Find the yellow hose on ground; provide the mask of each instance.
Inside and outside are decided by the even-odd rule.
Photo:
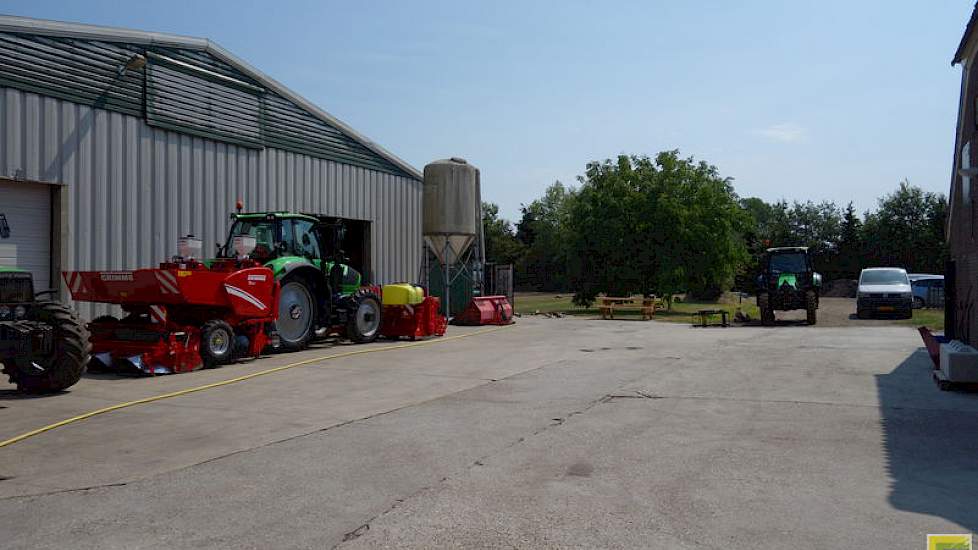
[[[322,356],[272,368],[226,380],[117,404],[95,410],[72,417],[29,431],[6,440],[0,441],[0,448],[6,447],[13,444],[52,430],[96,416],[121,409],[228,385],[293,368],[333,359],[421,346],[450,341],[497,331],[514,325],[506,325],[453,336],[445,336],[429,340],[399,344],[381,347],[368,347],[361,349],[337,354]]]

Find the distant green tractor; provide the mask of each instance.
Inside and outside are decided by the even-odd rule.
[[[817,323],[817,311],[819,304],[819,294],[822,281],[820,274],[814,271],[812,260],[807,247],[781,247],[767,249],[762,261],[761,273],[757,274],[757,303],[763,325],[773,325],[775,321],[775,310],[784,311],[802,309],[806,310],[806,319],[808,324],[813,325]]]
[[[0,266],[0,361],[3,371],[20,390],[29,393],[48,393],[61,391],[77,383],[86,368],[91,348],[88,329],[71,308],[54,301],[37,299],[34,292],[32,275],[26,271]],[[49,294],[50,290],[37,295]]]
[[[218,257],[229,258],[235,256],[234,237],[255,238],[255,246],[247,256],[272,269],[281,286],[279,313],[276,329],[282,347],[288,351],[300,350],[306,347],[317,333],[338,333],[357,343],[375,341],[380,331],[382,306],[377,288],[362,286],[361,274],[349,265],[340,244],[344,233],[344,226],[321,216],[284,212],[232,213],[232,224],[227,243],[219,248]]]

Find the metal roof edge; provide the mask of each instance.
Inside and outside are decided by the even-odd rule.
[[[120,28],[7,15],[0,15],[0,32],[28,33],[57,36],[184,48],[205,51],[234,66],[272,90],[293,102],[314,116],[335,127],[368,149],[419,181],[423,179],[420,171],[327,112],[209,39]]]
[[[31,18],[18,16],[0,15],[0,31],[8,32],[42,34],[52,36],[97,39],[109,41],[168,46],[178,46],[192,49],[205,50],[208,40],[199,38],[180,35],[142,31],[115,27],[93,25]]]
[[[336,127],[362,145],[371,151],[387,160],[411,176],[420,181],[424,178],[419,171],[408,163],[361,134],[345,123],[271,77],[257,69],[214,42],[207,39],[206,51],[244,72],[270,89],[285,97],[321,120]]]

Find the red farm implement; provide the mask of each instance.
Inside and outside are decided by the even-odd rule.
[[[65,272],[63,276],[74,300],[120,305],[126,314],[121,320],[107,315],[96,319],[90,324],[93,346],[91,367],[148,374],[180,373],[231,362],[238,358],[258,356],[273,336],[279,296],[279,285],[275,280],[272,270],[252,260],[221,259],[212,261],[209,266],[192,260],[178,263],[162,263],[159,268],[128,271],[83,271]]]
[[[506,296],[498,295],[494,296],[486,296],[474,297],[458,317],[454,318],[453,323],[459,325],[508,325],[514,323],[513,316],[513,309]]]
[[[408,338],[412,340],[434,336],[444,336],[447,324],[446,318],[439,314],[440,300],[436,297],[426,296],[421,303],[400,305],[384,305],[382,318],[381,335],[390,339]]]

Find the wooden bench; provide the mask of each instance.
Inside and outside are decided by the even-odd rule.
[[[617,310],[625,310],[640,311],[643,320],[651,320],[655,314],[656,307],[661,305],[661,300],[654,296],[648,297],[639,296],[629,297],[616,297],[602,296],[598,298],[599,302],[599,309],[602,319],[614,319],[614,312]]]
[[[700,327],[714,326],[729,327],[728,316],[729,314],[727,310],[721,309],[702,309],[697,311],[694,317],[694,326],[702,326]],[[714,315],[720,315],[721,321],[719,325],[713,324],[712,325],[708,323],[708,318]],[[695,320],[695,316],[699,316],[699,324]]]

